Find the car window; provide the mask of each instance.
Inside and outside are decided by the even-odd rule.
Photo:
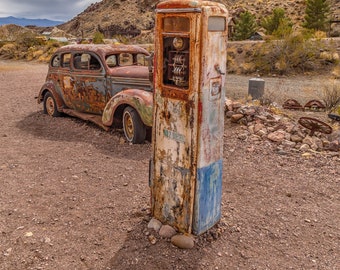
[[[143,65],[143,66],[147,65],[147,61],[144,54],[136,54],[126,53],[122,53],[118,55],[118,61],[120,66],[139,65]]]
[[[69,67],[70,65],[71,54],[70,53],[66,53],[62,55],[62,64],[61,62],[62,67]]]
[[[124,66],[133,65],[133,58],[132,54],[128,53],[122,53],[120,54],[119,55],[119,62],[120,66]]]
[[[137,64],[139,65],[148,66],[148,59],[147,61],[146,55],[142,54],[137,54]]]
[[[54,67],[59,67],[60,63],[60,60],[59,55],[55,55],[57,56],[54,56],[52,60],[52,64],[50,64]]]
[[[90,70],[99,70],[101,67],[99,60],[94,56],[88,53],[78,53],[74,55],[73,60],[73,65],[75,69]]]
[[[117,59],[116,55],[111,55],[106,58],[106,62],[108,66],[109,67],[111,68],[117,66]]]

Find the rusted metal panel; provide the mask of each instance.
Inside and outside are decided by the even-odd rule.
[[[163,53],[164,40],[162,34],[162,20],[170,15],[168,14],[162,14],[157,16],[156,28],[155,32],[157,32],[155,48],[156,55],[155,68],[154,119],[153,133],[154,149],[154,165],[153,178],[151,182],[152,204],[152,211],[154,216],[162,221],[178,228],[179,231],[186,232],[191,232],[194,195],[194,189],[195,185],[194,181],[196,173],[193,166],[196,162],[195,146],[196,144],[196,132],[194,128],[194,115],[197,110],[197,104],[192,101],[197,99],[197,94],[193,89],[197,89],[199,78],[199,73],[193,73],[189,80],[189,85],[186,90],[170,84],[163,85],[163,64],[165,60]],[[199,63],[199,56],[197,53],[196,38],[196,16],[192,14],[178,15],[189,18],[191,26],[191,31],[183,35],[190,39],[190,68]]]
[[[224,91],[223,86],[226,63],[226,37],[227,30],[226,19],[223,31],[208,31],[209,25],[209,16],[213,15],[226,18],[228,12],[222,5],[205,1],[165,1],[158,4],[157,9],[155,36],[155,72],[153,144],[153,159],[151,169],[150,185],[152,196],[152,214],[161,221],[177,227],[180,231],[188,233],[194,232],[198,234],[218,221],[220,213],[220,208],[222,172],[223,126]],[[173,49],[169,40],[175,45],[175,37],[180,37],[183,45],[177,45],[183,49]],[[188,81],[185,84],[186,72],[189,72]],[[182,25],[186,22],[188,18],[188,26]]]
[[[153,93],[145,91],[138,89],[128,89],[120,92],[111,98],[107,103],[104,110],[102,117],[103,124],[106,126],[111,126],[113,123],[115,113],[118,108],[123,105],[124,107],[128,105],[134,108],[138,111],[142,121],[146,126],[152,126],[153,118],[152,120],[153,100]]]
[[[227,24],[223,25],[223,21],[227,22],[227,15],[226,10],[219,7],[203,7],[202,14],[202,28],[201,45],[202,43],[201,82],[199,96],[198,137],[197,170],[193,227],[194,234],[200,234],[211,227],[220,220],[221,212],[222,180],[223,150],[224,118],[225,88],[224,90],[226,69],[227,43]],[[219,16],[226,18],[219,23]]]

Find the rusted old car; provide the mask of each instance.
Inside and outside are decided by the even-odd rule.
[[[132,45],[69,45],[59,48],[53,55],[50,60],[48,73],[45,82],[38,95],[38,103],[43,103],[43,112],[55,118],[63,113],[93,122],[108,131],[111,127],[123,128],[127,141],[133,143],[143,143],[146,137],[147,131],[152,125],[152,104],[153,100],[152,85],[150,81],[150,70],[147,65],[150,55],[148,51],[138,46]]]

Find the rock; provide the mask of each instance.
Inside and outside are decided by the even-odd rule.
[[[331,142],[330,142],[329,146],[328,144],[327,150],[337,152],[335,151],[340,151],[340,143],[336,140]]]
[[[237,135],[238,139],[243,140],[247,140],[248,136],[246,133],[241,133],[243,134],[239,134],[238,137]]]
[[[286,136],[286,132],[282,130],[278,130],[274,132],[273,132],[269,134],[268,134],[267,138],[270,140],[274,142],[278,142],[280,143],[284,140]]]
[[[152,229],[156,231],[157,232],[159,231],[162,225],[162,223],[158,220],[154,218],[152,218],[148,224],[147,228],[148,227],[150,229]]]
[[[254,129],[254,125],[249,125],[248,128],[247,128],[250,134],[254,134],[255,133]]]
[[[172,227],[168,225],[164,225],[160,228],[159,233],[159,235],[164,238],[169,238],[173,237],[176,233],[176,230]]]
[[[296,143],[292,141],[288,140],[284,140],[283,142],[282,140],[282,146],[289,148],[294,148],[296,145]]]
[[[338,141],[340,144],[340,128],[339,130],[333,131],[333,133],[329,135],[328,134],[328,139],[330,142],[334,141]]]
[[[302,143],[304,144],[308,144],[310,147],[313,143],[314,144],[313,138],[311,136],[307,135],[303,140]]]
[[[157,240],[155,236],[151,234],[151,235],[148,236],[148,238],[151,244],[154,245],[156,244]]]
[[[235,113],[236,112],[231,111],[227,111],[225,114],[227,118],[231,118]]]
[[[290,136],[290,141],[294,142],[295,143],[302,142],[303,140],[303,138],[296,134],[294,134]]]
[[[299,149],[300,151],[305,152],[309,150],[310,150],[310,146],[307,144],[302,144],[300,148]]]
[[[314,147],[316,148],[315,150],[321,150],[323,149],[323,142],[320,138],[316,137],[313,137]],[[314,149],[312,147],[313,151]]]
[[[256,123],[254,126],[254,133],[257,134],[260,130],[264,130],[265,128],[265,126],[261,123]]]
[[[264,137],[268,135],[266,134],[268,134],[266,129],[265,128],[260,130],[256,133],[256,134],[261,137]]]
[[[194,247],[194,239],[192,237],[184,235],[174,235],[171,239],[171,243],[179,248],[184,249],[190,249]]]
[[[236,123],[245,116],[242,114],[235,113],[237,114],[233,114],[231,117],[231,122]]]

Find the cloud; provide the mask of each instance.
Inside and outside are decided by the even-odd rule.
[[[71,19],[83,11],[92,3],[101,2],[98,0],[51,0],[53,1],[45,0],[1,0],[0,7],[0,17],[12,16],[16,17],[27,18],[35,19],[36,18],[56,20],[67,21]]]

